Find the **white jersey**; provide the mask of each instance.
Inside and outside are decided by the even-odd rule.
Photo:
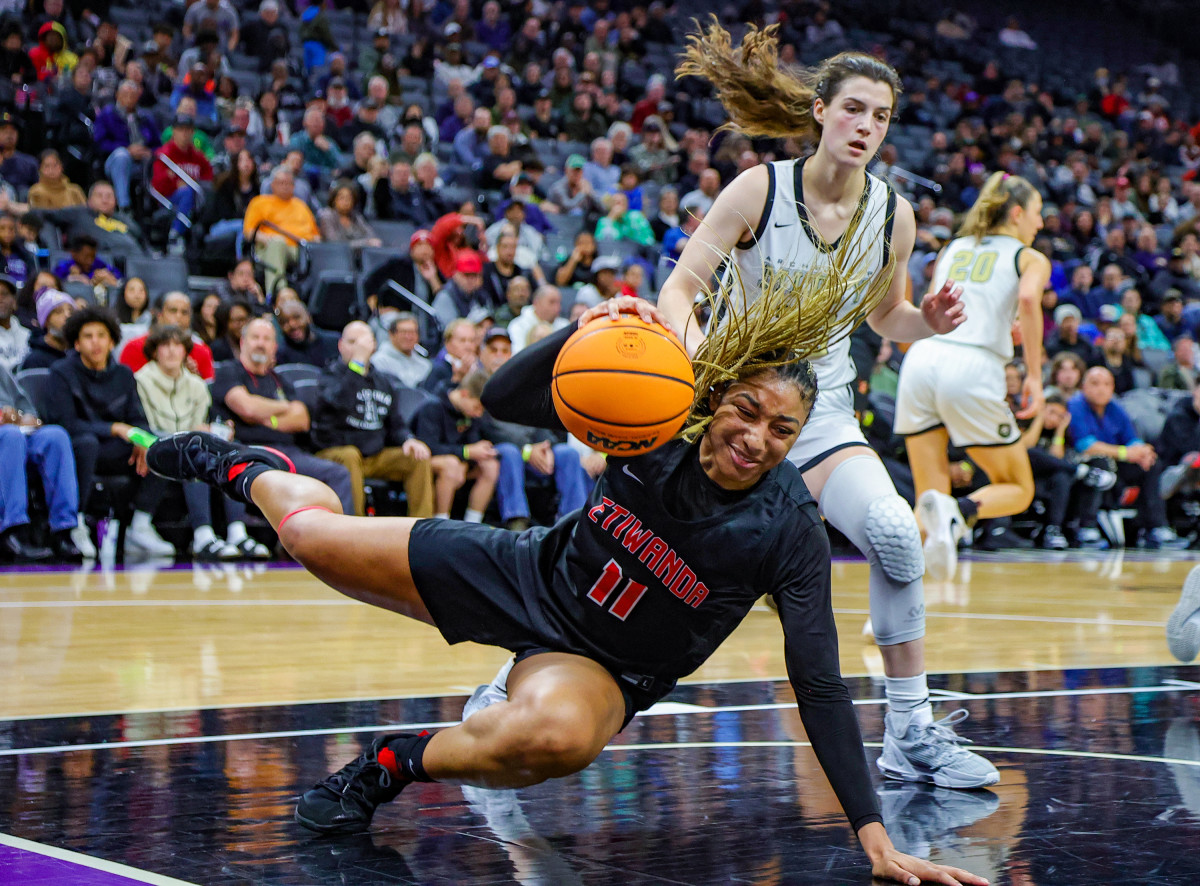
[[[938,260],[932,283],[932,291],[936,291],[949,279],[961,285],[966,320],[950,333],[940,336],[943,341],[986,348],[1007,362],[1013,358],[1014,350],[1011,329],[1017,314],[1019,278],[1018,262],[1025,245],[1015,238],[1005,235],[989,235],[980,240],[972,236],[955,239],[944,248]]]
[[[767,165],[769,180],[767,201],[752,244],[746,248],[737,246],[730,257],[737,268],[747,305],[752,303],[760,296],[764,269],[802,275],[814,267],[827,266],[847,236],[854,239],[840,255],[843,269],[853,268],[858,279],[855,296],[842,312],[845,317],[863,302],[870,283],[889,262],[896,195],[886,182],[868,173],[859,208],[842,238],[832,244],[828,244],[809,221],[803,203],[802,171],[804,160],[775,161]],[[854,383],[857,374],[851,356],[848,335],[836,342],[824,353],[812,355],[810,359],[818,378],[818,390],[825,391]],[[736,292],[731,293],[732,305],[741,304],[742,296]]]

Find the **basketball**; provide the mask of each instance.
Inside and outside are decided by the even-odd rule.
[[[625,313],[616,321],[604,316],[590,322],[570,337],[556,358],[551,395],[559,417],[568,430],[592,448],[610,455],[628,455],[651,451],[670,440],[679,431],[693,404],[695,380],[691,362],[678,338],[666,328]]]

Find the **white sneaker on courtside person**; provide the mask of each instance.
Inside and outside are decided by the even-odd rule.
[[[83,515],[79,513],[77,525],[70,530],[70,538],[84,559],[97,559],[97,549],[92,541],[90,530]]]
[[[955,734],[953,726],[967,718],[968,712],[962,708],[937,721],[930,721],[927,708],[913,711],[886,713],[883,752],[876,762],[883,775],[897,780],[932,783],[942,787],[961,789],[974,789],[996,784],[1000,774],[988,760],[964,747],[972,742]]]
[[[917,500],[917,519],[926,537],[924,548],[927,575],[930,579],[941,581],[953,578],[957,564],[957,544],[967,531],[966,522],[955,499],[950,496],[935,490],[926,490]]]
[[[1185,663],[1191,663],[1200,651],[1200,565],[1192,569],[1185,580],[1180,598],[1167,623],[1166,632],[1169,649],[1174,657]]]

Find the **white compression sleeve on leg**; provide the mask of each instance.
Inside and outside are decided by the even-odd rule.
[[[919,532],[912,509],[897,493],[882,463],[874,455],[865,455],[849,458],[833,470],[823,487],[819,504],[823,516],[861,551],[870,565],[869,586],[871,621],[878,645],[892,645],[917,639],[924,635],[924,611],[923,588],[924,558]]]

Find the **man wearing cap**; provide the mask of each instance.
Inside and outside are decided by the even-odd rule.
[[[369,135],[375,140],[375,144],[386,143],[388,130],[380,122],[382,104],[374,96],[368,96],[358,104],[354,118],[336,133],[341,140],[340,144],[344,149],[348,148],[353,151],[358,139],[365,135]],[[373,143],[372,156],[378,152]],[[359,158],[355,156],[356,166]]]
[[[1195,331],[1192,327],[1183,317],[1183,302],[1181,293],[1176,289],[1167,289],[1163,296],[1160,306],[1160,315],[1154,318],[1164,336],[1172,342],[1183,334],[1195,338]]]
[[[106,157],[104,165],[105,173],[112,181],[120,210],[125,213],[131,206],[130,187],[134,165],[150,158],[160,143],[158,128],[151,114],[138,106],[142,87],[131,80],[124,80],[118,87],[114,102],[98,112],[93,129],[93,136],[98,152]]]
[[[372,34],[372,44],[363,47],[360,51],[358,61],[358,71],[363,72],[370,72],[376,70],[381,58],[390,52],[390,31],[385,27],[376,27]]]
[[[1173,247],[1167,257],[1167,266],[1156,273],[1149,285],[1149,289],[1154,295],[1156,299],[1161,300],[1169,289],[1176,289],[1181,295],[1185,306],[1190,302],[1200,299],[1200,282],[1189,274],[1186,267],[1187,256],[1181,248]]]
[[[37,296],[35,303],[38,326],[43,330],[42,338],[31,338],[29,342],[29,351],[20,367],[22,371],[27,369],[48,368],[63,357],[67,353],[68,346],[64,333],[66,322],[76,310],[75,301],[65,293],[58,290],[45,290]]]
[[[242,52],[258,59],[260,74],[268,71],[273,61],[278,58],[286,58],[290,50],[290,40],[287,27],[281,22],[278,0],[262,0],[258,8],[258,15],[242,29],[241,38]]]
[[[12,277],[0,274],[0,366],[14,372],[24,361],[29,353],[30,331],[21,324],[15,315],[17,283]]]
[[[540,325],[546,325],[554,332],[568,325],[570,321],[566,318],[561,316],[562,296],[558,288],[551,284],[544,284],[535,290],[530,304],[523,308],[519,316],[509,324],[508,329],[512,344],[513,353],[520,353],[529,343],[529,334]]]
[[[533,103],[533,114],[527,119],[526,124],[534,138],[545,139],[557,139],[562,130],[562,120],[560,115],[554,110],[550,92],[544,89],[535,96]]]
[[[317,456],[345,466],[349,473],[355,512],[358,516],[366,516],[363,484],[365,479],[379,479],[403,482],[407,499],[407,516],[420,518],[433,516],[433,484],[429,446],[413,436],[397,408],[399,397],[396,385],[388,376],[374,368],[375,338],[366,323],[355,321],[346,326],[338,343],[339,359],[329,364],[322,374],[317,405],[313,411],[310,433]]]
[[[1058,329],[1045,340],[1046,355],[1051,358],[1064,351],[1074,352],[1089,366],[1094,365],[1101,360],[1100,352],[1093,343],[1080,335],[1080,325],[1082,321],[1082,312],[1075,304],[1059,304],[1054,312],[1054,321]]]
[[[584,175],[585,158],[579,154],[572,154],[565,161],[565,175],[549,187],[548,200],[556,206],[565,214],[598,215],[603,211],[600,203],[591,184]]]
[[[621,282],[618,275],[621,265],[620,258],[610,255],[600,255],[592,262],[591,269],[593,276],[593,282],[580,287],[576,294],[576,303],[584,304],[589,307],[594,307],[620,294]]]
[[[195,120],[187,116],[177,116],[173,124],[173,132],[169,141],[157,152],[152,174],[152,187],[171,201],[176,213],[171,229],[173,238],[182,237],[188,229],[188,223],[195,208],[196,192],[185,176],[198,183],[212,182],[213,170],[206,156],[194,144]]]
[[[407,311],[399,311],[394,314],[388,329],[388,337],[371,358],[371,369],[391,376],[407,387],[416,388],[427,378],[433,365],[430,359],[418,351],[420,332],[419,321],[415,314]]]
[[[479,252],[469,249],[464,249],[459,251],[454,260],[454,271],[451,278],[435,296],[432,306],[443,328],[448,328],[451,322],[459,318],[465,318],[475,307],[490,308],[487,297],[482,287],[483,260]]]
[[[26,190],[37,182],[39,177],[38,163],[35,158],[17,149],[19,134],[16,118],[9,111],[2,111],[0,115],[0,178],[14,187]]]

